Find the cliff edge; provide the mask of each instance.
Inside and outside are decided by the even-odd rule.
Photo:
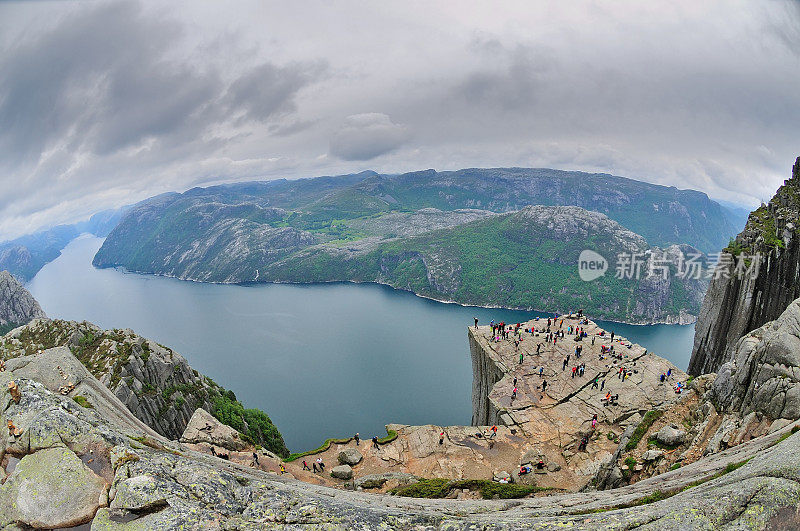
[[[38,303],[30,293],[24,288],[20,282],[7,271],[0,271],[0,330],[22,325],[27,323],[36,318],[45,317],[45,314]]]
[[[696,327],[694,345],[688,373],[698,375],[717,371],[724,362],[731,360],[733,347],[742,336],[779,317],[792,301],[800,296],[800,239],[797,231],[800,218],[800,156],[793,166],[791,178],[785,181],[771,200],[751,213],[744,229],[721,254],[719,266],[730,267],[730,274],[721,274],[712,279],[702,305]],[[736,262],[741,262],[740,269],[736,269]]]

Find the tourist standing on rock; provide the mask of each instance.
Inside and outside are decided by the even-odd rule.
[[[543,394],[546,393],[547,382],[548,381],[544,380],[542,382],[542,390]]]
[[[258,454],[255,452],[252,453],[253,457],[255,466],[258,467],[260,466],[258,458]]]
[[[444,433],[443,430],[440,434],[439,439],[439,445],[443,445],[444,437]]]
[[[612,331],[610,336],[611,342],[613,342],[615,337],[615,333],[616,332]]]
[[[521,352],[519,356],[519,364],[522,364],[524,359],[524,353]]]
[[[358,431],[356,434],[355,432],[354,439],[357,446],[358,446],[360,442],[360,437]]]
[[[517,387],[514,387],[512,393],[512,398],[511,396],[512,401],[516,398],[517,392]]]
[[[539,370],[539,376],[542,377],[543,377],[543,374],[544,366],[541,366]]]
[[[478,327],[478,318],[476,317],[474,317],[474,326],[476,330]]]
[[[372,440],[373,446],[374,448],[378,450],[380,449],[377,436],[373,436]]]

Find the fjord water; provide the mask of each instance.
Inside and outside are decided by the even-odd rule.
[[[104,240],[84,235],[70,243],[59,258],[44,267],[27,286],[51,318],[90,321],[104,328],[131,328],[137,333],[179,351],[193,367],[235,393],[245,406],[264,409],[282,432],[289,448],[294,451],[314,448],[328,437],[385,435],[385,423],[454,425],[471,422],[471,366],[466,330],[476,316],[484,325],[492,319],[518,323],[543,313],[464,307],[427,300],[382,286],[346,284],[302,285],[263,284],[246,286],[204,284],[92,267],[90,262]],[[686,369],[691,351],[694,326],[637,326],[598,322],[601,326],[627,337]]]

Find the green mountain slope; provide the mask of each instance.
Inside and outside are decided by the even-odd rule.
[[[487,218],[413,237],[393,239],[366,246],[340,245],[321,245],[295,253],[262,269],[261,278],[284,282],[318,282],[337,281],[380,282],[425,296],[467,304],[546,310],[566,310],[582,308],[598,317],[635,322],[684,322],[690,319],[687,314],[696,315],[706,284],[705,280],[677,279],[677,245],[668,249],[673,262],[670,278],[642,278],[638,280],[615,278],[616,257],[620,253],[644,253],[650,250],[645,240],[603,215],[574,207],[527,207],[521,211]],[[599,279],[586,283],[578,277],[578,256],[584,248],[594,250],[608,259],[612,267]]]

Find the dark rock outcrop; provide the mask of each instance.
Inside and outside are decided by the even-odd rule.
[[[24,288],[20,282],[7,271],[0,271],[0,327],[26,324],[35,318],[46,317],[39,304],[29,292]]]
[[[733,359],[722,365],[713,386],[713,400],[721,411],[738,411],[742,416],[752,413],[765,414],[770,420],[781,419],[795,420],[800,417],[800,299],[792,302],[779,318],[751,332],[736,343]]]
[[[719,264],[728,264],[744,257],[741,274],[734,273],[733,266],[730,275],[721,275],[712,280],[702,305],[696,328],[694,346],[688,372],[693,375],[715,372],[722,364],[731,359],[733,347],[742,336],[768,322],[778,318],[791,302],[800,296],[800,239],[797,232],[800,215],[800,156],[794,165],[791,178],[785,181],[770,202],[751,213],[744,230],[723,252]],[[749,260],[753,256],[760,256],[760,260]]]

